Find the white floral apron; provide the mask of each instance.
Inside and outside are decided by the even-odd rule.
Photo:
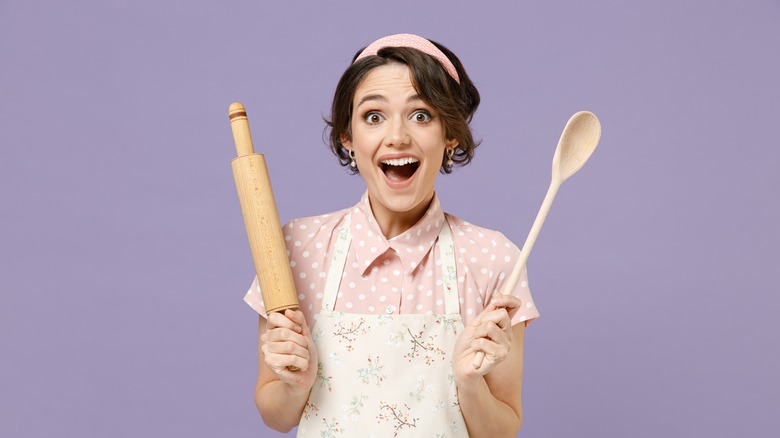
[[[388,306],[385,314],[352,314],[333,311],[351,239],[349,215],[340,230],[325,288],[321,313],[311,333],[319,355],[318,374],[300,421],[297,437],[411,437],[452,438],[469,436],[460,410],[452,370],[451,356],[457,336],[464,330],[459,311],[454,248],[449,226],[442,227],[436,244],[442,257],[442,283],[446,315],[408,314],[398,315],[394,306]]]

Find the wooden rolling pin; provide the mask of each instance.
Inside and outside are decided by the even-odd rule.
[[[245,225],[266,312],[282,312],[286,309],[295,309],[299,307],[297,296],[283,238],[283,234],[267,168],[263,155],[254,152],[253,145],[245,108],[241,103],[232,103],[229,108],[229,117],[238,156],[231,163]]]

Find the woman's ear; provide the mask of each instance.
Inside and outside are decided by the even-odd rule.
[[[445,144],[446,148],[454,148],[458,146],[459,144],[458,140],[456,139],[449,139],[445,141]]]
[[[342,133],[340,136],[340,140],[342,144],[346,149],[351,150],[352,146],[351,141],[349,137],[346,133]]]

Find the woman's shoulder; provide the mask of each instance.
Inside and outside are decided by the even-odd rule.
[[[474,273],[487,274],[487,278],[501,279],[512,270],[520,252],[517,246],[499,231],[479,226],[452,215],[446,214],[447,221],[451,228],[456,255],[459,261],[474,269]]]
[[[305,242],[317,240],[322,240],[323,236],[330,236],[336,229],[342,225],[346,217],[351,210],[351,207],[329,213],[292,219],[283,226],[283,232],[285,241],[296,247],[304,246]]]
[[[455,241],[462,241],[480,247],[500,247],[509,248],[516,247],[502,232],[479,226],[448,213],[444,213],[450,227]]]

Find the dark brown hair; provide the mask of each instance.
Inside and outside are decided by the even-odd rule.
[[[351,123],[354,95],[359,85],[372,69],[395,62],[409,66],[413,86],[424,102],[437,110],[441,117],[446,139],[454,139],[458,142],[451,160],[461,166],[469,163],[473,159],[474,149],[480,144],[473,139],[469,124],[480,102],[480,97],[478,91],[466,73],[459,59],[447,48],[431,40],[453,64],[459,76],[460,83],[456,82],[435,58],[419,50],[406,47],[389,47],[380,49],[376,55],[368,56],[354,62],[363,49],[357,52],[350,67],[343,74],[337,86],[332,105],[330,120],[325,120],[330,128],[329,142],[331,149],[342,164],[347,167],[351,160],[348,151],[341,142],[342,134],[351,139]],[[441,173],[449,173],[453,170],[446,164],[447,158],[442,156]]]

